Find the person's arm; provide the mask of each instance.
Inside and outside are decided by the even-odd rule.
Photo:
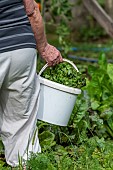
[[[44,26],[42,17],[35,1],[33,0],[23,0],[26,12],[28,16],[32,29],[33,30],[36,41],[37,49],[40,54],[46,61],[49,65],[54,65],[60,63],[58,62],[62,62],[62,57],[59,51],[60,50],[58,50],[53,46],[49,44],[48,44],[44,30]]]

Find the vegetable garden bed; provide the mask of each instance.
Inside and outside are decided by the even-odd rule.
[[[107,63],[106,59],[104,54],[99,56],[98,65],[94,66],[89,66],[88,69],[88,74],[87,72],[88,77],[86,81],[86,86],[83,90],[83,92],[78,98],[75,106],[69,123],[67,127],[61,127],[53,125],[40,121],[38,121],[37,125],[39,130],[39,134],[40,142],[42,149],[42,153],[38,154],[31,154],[31,158],[28,160],[27,164],[28,170],[69,170],[67,169],[74,170],[113,170],[113,109],[113,64]],[[1,170],[8,170],[10,169],[1,159],[0,164]]]

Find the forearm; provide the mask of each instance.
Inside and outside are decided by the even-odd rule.
[[[44,30],[44,26],[42,17],[35,1],[33,0],[23,0],[24,2],[25,7],[26,11],[27,14],[31,25],[32,25],[32,29],[36,40],[37,51],[38,50],[40,54],[43,52],[47,44],[47,41],[46,36]]]
[[[53,46],[47,43],[46,34],[45,36],[44,27],[43,20],[39,10],[37,7],[37,5],[35,1],[33,0],[23,0],[26,12],[28,16],[32,29],[33,30],[36,41],[37,49],[41,55],[43,59],[47,62],[49,66],[52,66],[59,63],[63,61],[62,57],[59,51]]]

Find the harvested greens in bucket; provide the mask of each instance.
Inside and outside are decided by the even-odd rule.
[[[69,63],[63,62],[59,64],[54,66],[55,67],[47,67],[45,71],[42,73],[42,77],[43,77],[50,80],[64,85],[75,88],[80,88],[84,86],[85,86],[86,82],[85,77],[82,73],[76,71],[75,68],[72,67]]]

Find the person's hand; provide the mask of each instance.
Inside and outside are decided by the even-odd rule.
[[[49,66],[53,66],[63,61],[63,59],[59,50],[58,50],[53,46],[49,44],[47,44],[44,50],[41,55],[43,59],[47,62]]]

